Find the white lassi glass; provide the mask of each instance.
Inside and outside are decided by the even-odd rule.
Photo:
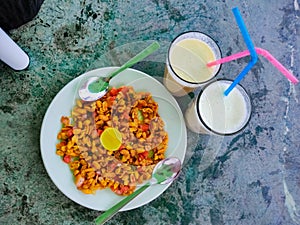
[[[196,99],[190,104],[185,113],[186,126],[192,131],[196,133],[214,134],[221,135],[232,135],[237,133],[244,129],[250,120],[252,108],[251,105],[251,101],[248,94],[242,86],[238,84],[227,97],[224,95],[224,91],[228,88],[233,81],[229,80],[222,79],[216,80],[206,85],[200,92]]]
[[[206,64],[211,61],[214,61],[221,58],[221,52],[219,47],[213,39],[206,34],[196,31],[190,31],[179,35],[173,40],[169,48],[166,63],[164,78],[164,84],[169,91],[175,96],[183,96],[192,91],[196,88],[205,84],[216,76],[220,69],[221,65],[217,65],[212,67],[207,67]]]

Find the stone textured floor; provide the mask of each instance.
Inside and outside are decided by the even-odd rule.
[[[163,73],[166,50],[171,40],[183,31],[197,30],[208,34],[218,42],[224,56],[245,50],[246,46],[237,26],[231,8],[239,7],[254,44],[268,50],[299,79],[300,45],[300,12],[298,0],[261,1],[261,0],[242,1],[220,0],[211,1],[187,0],[183,1],[165,0],[128,1],[88,0],[73,1],[67,0],[45,0],[37,17],[32,21],[15,30],[10,30],[10,36],[29,54],[31,62],[29,68],[23,71],[16,72],[0,62],[0,84],[1,88],[0,107],[0,224],[6,225],[18,224],[22,225],[33,224],[42,225],[71,224],[82,225],[91,224],[100,213],[83,207],[71,201],[58,190],[47,174],[40,155],[39,135],[43,117],[50,103],[59,90],[74,78],[88,70],[101,66],[122,64],[128,55],[137,53],[133,46],[140,47],[149,41],[158,40],[162,46],[160,52],[153,55],[150,61],[140,63],[133,67],[160,78]],[[169,225],[173,224],[196,225],[252,225],[283,225],[300,224],[300,120],[299,85],[293,86],[265,58],[259,58],[258,63],[241,82],[250,94],[253,102],[253,113],[250,123],[244,131],[236,135],[223,138],[199,135],[188,131],[188,145],[186,158],[181,175],[164,194],[150,203],[137,209],[118,214],[106,224],[146,224]],[[248,57],[223,65],[219,76],[233,79],[247,65]],[[114,49],[132,51],[123,57],[113,57]],[[190,98],[183,98],[178,100],[184,111]]]

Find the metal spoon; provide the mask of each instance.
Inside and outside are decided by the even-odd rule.
[[[152,177],[149,182],[144,185],[133,193],[122,200],[102,214],[98,217],[96,218],[95,223],[96,225],[100,225],[105,223],[106,222],[111,218],[123,207],[131,201],[137,196],[153,184],[167,184],[173,181],[178,175],[181,169],[181,162],[178,158],[172,157],[163,160],[158,163],[155,167],[152,173]]]
[[[101,98],[102,97],[107,93],[109,85],[109,81],[115,76],[124,70],[128,68],[137,63],[152,53],[160,47],[159,43],[158,42],[154,42],[145,49],[143,50],[124,64],[122,66],[108,74],[107,77],[91,77],[85,81],[83,85],[80,87],[79,91],[79,95],[82,100],[87,101],[94,101]]]

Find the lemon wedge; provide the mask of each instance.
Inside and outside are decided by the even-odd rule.
[[[122,143],[122,135],[119,131],[119,130],[115,128],[109,127],[110,128],[106,128],[102,133],[100,137],[100,141],[103,147],[108,150],[110,151],[114,151],[119,149]]]

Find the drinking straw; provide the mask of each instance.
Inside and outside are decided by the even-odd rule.
[[[271,62],[284,76],[294,84],[296,84],[300,81],[286,68],[270,53],[266,50],[261,48],[255,47],[257,54],[261,55]],[[209,67],[221,64],[228,62],[250,55],[249,49],[244,51],[240,52],[220,59],[215,61],[210,62],[206,65]]]
[[[245,24],[243,20],[240,12],[238,8],[236,7],[237,8],[233,8],[232,10],[235,17],[235,18],[240,30],[248,49],[250,52],[251,57],[252,57],[257,60],[257,54],[253,43],[248,32]]]
[[[207,62],[207,66],[210,67],[225,63],[241,58],[245,57],[250,55],[250,54],[249,50],[246,50],[244,51],[230,55],[231,56],[227,56],[217,60],[209,62],[208,64]]]
[[[267,59],[281,72],[289,79],[292,83],[297,84],[299,81],[293,74],[278,61],[275,57],[271,55],[268,51],[261,48],[256,48],[258,53]]]
[[[227,96],[231,91],[243,78],[251,69],[256,63],[258,59],[258,57],[253,43],[247,30],[244,22],[238,8],[237,7],[232,10],[235,17],[237,23],[250,53],[251,59],[247,66],[242,71],[227,89],[225,90],[224,95]]]

